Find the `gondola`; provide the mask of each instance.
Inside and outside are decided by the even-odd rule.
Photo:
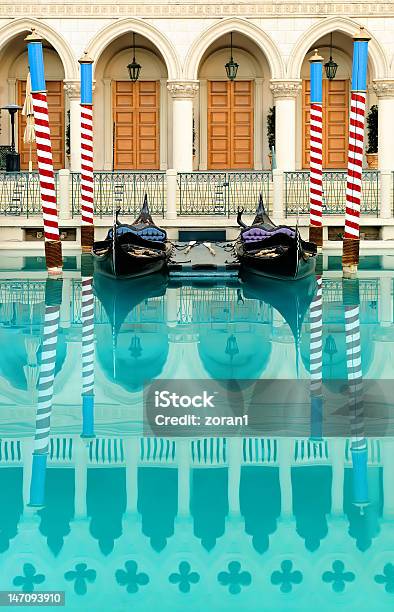
[[[265,211],[261,194],[255,218],[251,226],[247,226],[242,220],[243,209],[238,212],[237,221],[242,228],[240,235],[235,244],[235,250],[242,268],[258,275],[279,279],[296,280],[314,273],[317,249],[315,244],[301,239],[298,228],[293,228],[283,225],[275,225]]]
[[[167,235],[165,231],[154,223],[149,210],[147,197],[145,194],[143,206],[138,217],[131,225],[120,223],[118,219],[120,210],[116,211],[116,215],[113,226],[109,231],[105,240],[95,242],[92,251],[94,258],[96,271],[108,276],[123,278],[134,278],[148,275],[165,270],[172,251],[172,246],[167,240]]]

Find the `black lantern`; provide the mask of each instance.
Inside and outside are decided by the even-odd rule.
[[[239,350],[236,338],[233,334],[228,338],[226,345],[225,354],[229,355],[230,356],[230,360],[232,361],[235,355],[239,354]]]
[[[140,357],[142,353],[142,351],[141,342],[139,337],[135,335],[131,340],[130,346],[129,349],[131,356],[136,359]]]
[[[131,63],[126,67],[128,67],[129,75],[131,81],[134,82],[138,81],[139,76],[140,74],[141,66],[140,64],[136,62],[135,55],[135,33],[133,33],[133,59]]]
[[[22,110],[22,107],[16,104],[9,104],[1,108],[8,111],[10,115],[11,125],[11,145],[10,150],[6,154],[6,172],[20,172],[20,154],[16,151],[15,144],[15,116],[18,110]]]
[[[331,32],[330,45],[330,58],[328,62],[324,65],[327,79],[332,80],[335,78],[338,66],[338,65],[332,58],[332,34]]]
[[[233,57],[232,40],[232,33],[231,31],[230,54],[230,60],[225,65],[225,67],[228,79],[232,81],[236,79],[237,73],[238,67],[239,67],[238,63],[234,61]]]

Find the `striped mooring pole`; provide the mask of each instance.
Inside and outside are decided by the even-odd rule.
[[[30,499],[29,506],[36,507],[43,507],[45,503],[45,486],[47,457],[49,452],[50,430],[55,372],[58,334],[62,293],[62,280],[50,278],[46,280],[45,297],[45,308],[44,323],[40,370],[38,384],[38,395],[36,415],[36,423],[30,491]]]
[[[81,438],[95,438],[94,427],[94,361],[95,357],[94,316],[93,275],[93,262],[91,254],[82,254],[81,268],[82,274],[82,429]]]
[[[368,496],[367,466],[368,456],[368,448],[365,433],[361,349],[360,319],[359,306],[359,283],[357,279],[349,280],[343,280],[343,300],[345,308],[345,327],[347,372],[349,387],[349,412],[351,443],[350,447],[353,467],[352,477],[353,481],[353,502],[360,510],[360,514],[364,514],[365,507],[369,505]]]
[[[318,55],[317,48],[310,60],[310,215],[309,240],[314,243],[319,247],[323,246],[322,208],[323,202],[322,171],[322,156],[323,152],[322,147],[322,90],[323,58]]]
[[[323,439],[323,401],[322,384],[323,370],[322,357],[323,353],[322,346],[323,318],[323,314],[322,277],[320,272],[316,277],[317,286],[316,293],[310,308],[310,394],[311,404],[310,427],[310,437],[311,441],[318,442]],[[319,260],[318,262],[321,266],[322,253],[318,255]]]
[[[368,42],[370,38],[366,36],[361,26],[359,33],[354,38],[352,74],[352,87],[349,132],[346,198],[345,225],[343,244],[342,264],[344,277],[350,278],[356,274],[359,261],[360,219],[362,188],[362,172],[364,143],[365,113],[367,85]]]
[[[46,264],[49,274],[59,274],[62,270],[62,250],[60,238],[56,198],[55,179],[53,165],[51,141],[43,57],[42,39],[33,30],[25,39],[28,49],[28,57],[31,79],[33,107],[38,167],[40,186],[40,193],[43,216]]]
[[[92,68],[93,60],[89,58],[86,51],[83,56],[79,61],[80,65],[81,83],[81,185],[81,197],[82,203],[81,210],[82,214],[81,225],[81,244],[82,252],[90,252],[92,248],[94,240],[94,226],[93,222],[94,212],[94,188],[93,165],[93,99]]]

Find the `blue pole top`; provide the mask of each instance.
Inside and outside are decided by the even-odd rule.
[[[48,453],[39,453],[33,452],[32,471],[30,489],[30,497],[29,506],[38,507],[44,506],[45,500],[45,493],[46,471],[47,459]]]
[[[354,37],[352,75],[352,91],[361,91],[363,92],[367,90],[367,76],[368,54],[368,41],[371,39],[363,32],[364,28],[360,26],[360,32]]]
[[[310,103],[322,104],[322,93],[323,63],[323,58],[318,55],[318,51],[316,48],[314,55],[309,59],[310,63]]]
[[[92,104],[92,94],[93,90],[92,73],[92,67],[93,61],[87,54],[87,52],[85,52],[83,57],[79,61],[81,68],[81,104]]]
[[[43,49],[42,44],[42,40],[36,33],[34,29],[32,29],[31,34],[26,37],[25,40],[28,44],[28,59],[31,78],[32,93],[45,92],[46,90],[46,86],[44,72]]]
[[[82,400],[82,417],[83,415],[82,431],[81,438],[95,438],[94,427],[94,395],[83,395]]]

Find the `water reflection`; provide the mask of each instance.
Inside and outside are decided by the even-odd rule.
[[[292,583],[294,601],[314,584],[332,568],[333,560],[341,562],[355,574],[358,592],[380,604],[385,592],[374,579],[391,560],[386,545],[389,522],[394,515],[393,439],[368,437],[361,384],[389,358],[393,328],[388,309],[380,304],[391,300],[392,277],[389,285],[378,276],[360,279],[355,301],[344,299],[344,287],[338,278],[322,276],[322,386],[339,376],[345,382],[347,403],[342,412],[349,424],[347,437],[327,438],[325,406],[311,393],[310,404],[302,416],[311,434],[302,438],[282,437],[274,433],[255,437],[182,439],[145,438],[141,435],[142,391],[144,380],[160,376],[226,379],[274,377],[310,379],[311,307],[317,288],[315,279],[296,289],[292,285],[279,299],[273,287],[256,287],[245,282],[219,286],[168,285],[166,281],[129,285],[92,277],[87,264],[82,279],[69,275],[51,291],[45,279],[1,280],[0,329],[4,350],[0,358],[0,388],[3,415],[0,449],[0,519],[1,587],[8,590],[27,562],[45,577],[43,587],[66,589],[72,611],[86,601],[94,610],[109,609],[114,597],[125,610],[132,593],[166,593],[162,609],[177,610],[174,596],[184,596],[169,576],[176,575],[183,584],[194,571],[200,579],[191,583],[191,592],[208,594],[214,610],[221,609],[227,580],[241,580],[235,592],[245,609],[253,610],[264,595],[280,608],[285,592],[277,593],[278,573],[286,581],[288,566],[301,573],[303,580]],[[95,572],[96,580],[79,593],[65,575],[82,563]],[[364,581],[358,577],[363,553],[373,550],[381,565],[364,571]],[[201,600],[191,600],[189,609],[201,609]],[[261,581],[262,566],[268,579]]]

